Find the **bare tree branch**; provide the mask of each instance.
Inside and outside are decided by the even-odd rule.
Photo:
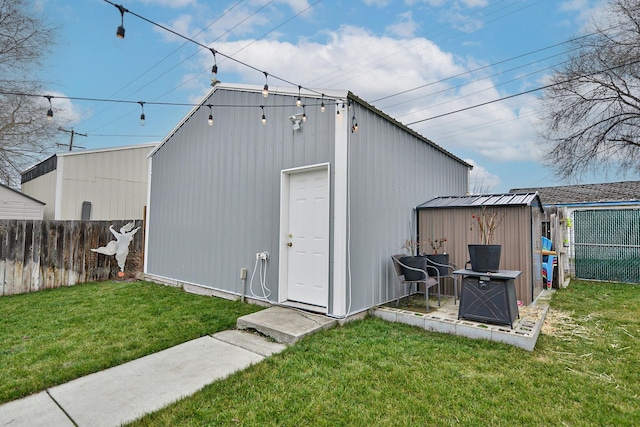
[[[19,172],[38,161],[54,147],[53,140],[56,126],[46,122],[45,115],[49,103],[40,97],[10,95],[10,93],[32,94],[41,92],[41,84],[36,80],[28,80],[24,77],[36,75],[42,64],[42,60],[47,57],[53,42],[56,29],[46,25],[44,19],[31,13],[32,3],[26,0],[0,0],[0,182],[13,187],[19,186]]]
[[[612,0],[608,6],[606,25],[593,24],[593,36],[576,39],[568,61],[551,78],[552,84],[545,89],[542,98],[543,107],[540,116],[540,135],[544,138],[547,151],[546,163],[562,177],[576,177],[589,171],[599,171],[640,172],[640,65],[636,59],[640,57],[640,0]]]

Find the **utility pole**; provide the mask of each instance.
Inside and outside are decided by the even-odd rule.
[[[71,130],[67,130],[60,127],[57,129],[64,132],[71,134],[70,135],[69,151],[72,151],[73,147],[74,136],[77,135],[86,137],[89,135],[76,132],[75,132],[73,128]],[[84,147],[76,146],[78,147],[76,148],[86,148]],[[58,144],[61,145],[66,145],[64,144]]]

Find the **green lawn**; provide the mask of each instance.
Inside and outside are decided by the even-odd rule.
[[[146,282],[111,282],[80,285],[22,295],[0,297],[0,403],[13,400],[84,375],[126,362],[198,337],[235,327],[237,317],[262,309],[257,306],[219,299],[188,294],[179,289]]]
[[[256,365],[204,388],[201,392],[132,424],[138,426],[196,426],[219,425],[260,426],[407,426],[419,425],[510,426],[640,426],[640,285],[572,282],[570,287],[555,293],[544,330],[533,353],[502,344],[428,332],[408,326],[370,318],[313,335]]]
[[[132,424],[140,426],[225,425],[260,426],[322,426],[491,425],[640,426],[640,285],[576,282],[554,295],[544,330],[533,353],[502,344],[434,333],[372,318],[315,334],[252,367],[206,387],[196,394]],[[104,282],[17,296],[0,298],[0,402],[11,400],[206,334],[234,327],[237,317],[260,308],[219,299],[187,294],[178,289],[142,282],[124,283]]]

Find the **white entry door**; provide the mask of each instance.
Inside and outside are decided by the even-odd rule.
[[[328,303],[329,267],[329,175],[327,166],[310,170],[298,171],[287,174],[288,189],[284,186],[283,190],[288,192],[288,197],[282,198],[288,206],[282,206],[286,220],[282,222],[285,245],[283,249],[286,257],[286,300],[326,308]]]

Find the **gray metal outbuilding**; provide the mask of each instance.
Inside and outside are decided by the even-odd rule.
[[[147,157],[156,143],[135,144],[136,145],[57,153],[42,161],[21,173],[21,188],[24,194],[34,197],[46,203],[43,220],[98,220],[143,219],[147,195],[148,161]]]
[[[450,261],[463,269],[469,258],[467,245],[481,243],[477,231],[471,227],[473,220],[471,216],[480,214],[484,208],[496,213],[498,218],[503,218],[503,222],[496,230],[494,244],[502,244],[500,270],[517,270],[523,272],[515,281],[516,297],[526,305],[531,304],[543,289],[541,265],[541,224],[543,209],[537,193],[508,193],[502,194],[437,197],[417,206],[418,216],[418,235],[420,240],[437,239],[444,237],[448,240],[444,249],[450,256]]]
[[[150,279],[234,299],[240,296],[302,308],[342,318],[394,299],[400,291],[389,255],[397,253],[415,228],[415,205],[440,194],[466,194],[470,165],[347,91],[324,90],[312,91],[271,87],[267,99],[262,96],[262,86],[218,83],[151,153],[150,188],[147,215],[147,246],[144,271]],[[296,106],[298,96],[302,105]]]

